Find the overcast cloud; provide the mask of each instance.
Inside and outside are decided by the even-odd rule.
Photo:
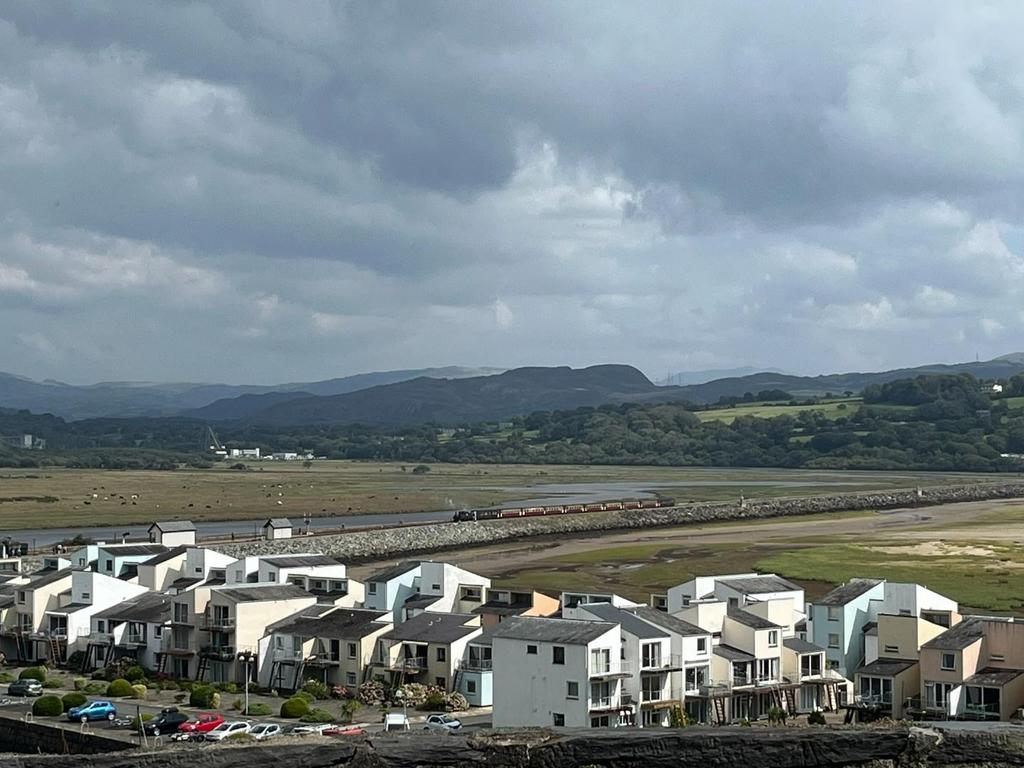
[[[983,358],[1024,349],[1024,45],[1024,7],[1017,3],[637,3],[223,2],[7,0],[0,16],[0,370],[77,382],[122,379],[270,382],[323,378],[369,370],[426,366],[631,363],[649,373],[744,365],[822,372]]]

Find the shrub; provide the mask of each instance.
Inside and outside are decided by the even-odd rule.
[[[63,687],[60,680],[50,678],[42,682],[42,687],[48,689],[54,689]]]
[[[63,706],[63,711],[66,712],[75,707],[81,706],[85,704],[88,698],[83,694],[79,692],[73,692],[64,695],[61,699]]]
[[[310,723],[332,723],[336,718],[331,713],[323,709],[318,708],[314,708],[305,715],[300,718],[301,722]]]
[[[40,697],[33,703],[32,710],[33,715],[38,716],[58,716],[64,713],[64,707],[61,698],[55,695],[45,695]]]
[[[197,684],[191,681],[187,680],[180,680],[176,682],[176,686],[180,691],[190,692]]]
[[[241,711],[244,705],[242,698],[236,698],[231,705],[231,709],[237,711]]]
[[[66,662],[67,669],[80,669],[85,659],[85,652],[79,650],[71,653]]]
[[[283,718],[287,718],[291,719],[300,718],[308,714],[310,710],[308,702],[303,698],[297,696],[289,699],[282,703],[279,715]]]
[[[325,683],[314,680],[307,680],[302,688],[302,691],[311,695],[317,700],[324,700],[330,698],[330,689]]]
[[[418,683],[409,683],[404,686],[395,693],[394,699],[405,703],[413,707],[419,707],[427,700],[428,696],[437,689]]]
[[[214,684],[214,689],[223,693],[234,694],[238,692],[238,686],[232,682],[222,682]]]
[[[94,681],[87,683],[83,690],[84,693],[94,695],[103,694],[107,691],[108,683],[101,681]]]
[[[18,678],[22,680],[27,679],[34,679],[43,682],[46,680],[46,670],[41,667],[28,667],[21,671]]]
[[[132,697],[134,693],[131,683],[121,677],[110,682],[106,689],[106,696],[111,697]]]
[[[826,725],[826,720],[824,714],[820,712],[816,711],[812,712],[808,715],[807,721],[809,725]]]
[[[148,689],[145,684],[138,683],[131,686],[133,692],[132,697],[136,699],[144,700],[147,696],[148,692]]]
[[[132,718],[131,724],[131,728],[136,731],[138,731],[141,724],[148,721],[153,719],[154,715],[149,713],[142,713],[141,715],[136,717]]]
[[[12,682],[15,678],[11,673],[5,672],[0,672],[0,683],[7,683]]]
[[[357,696],[358,700],[363,704],[371,706],[381,704],[384,699],[384,688],[382,683],[377,680],[371,680],[363,683],[359,686]]]
[[[243,732],[240,732],[229,735],[226,740],[233,742],[252,742],[256,741],[255,738],[251,734]]]
[[[419,710],[426,711],[445,711],[446,707],[446,702],[444,693],[440,691],[431,691],[423,702],[417,706]]]
[[[143,681],[146,676],[145,670],[141,666],[135,665],[127,668],[124,673],[124,679],[125,679],[133,683]]]
[[[196,685],[190,690],[189,701],[190,706],[201,708],[210,708],[214,706],[213,701],[215,693],[214,689],[208,685]]]
[[[449,712],[461,712],[469,709],[469,704],[464,695],[456,691],[445,694],[445,709]]]
[[[299,690],[288,698],[294,698],[296,697],[304,699],[307,703],[311,704],[315,702],[316,700],[315,696],[308,692],[303,690]]]
[[[73,679],[73,689],[76,691],[84,691],[89,681],[86,678],[78,677]]]
[[[341,709],[342,717],[342,721],[350,723],[352,722],[356,711],[360,708],[360,704],[355,699],[346,699],[342,705]]]
[[[252,716],[266,716],[271,715],[272,711],[271,707],[267,704],[260,702],[251,703],[248,709],[244,713],[245,715]]]
[[[106,672],[103,670],[95,670],[90,674],[90,679],[95,680],[107,680]]]
[[[176,681],[169,679],[164,679],[157,682],[157,687],[161,690],[180,690],[178,683]]]

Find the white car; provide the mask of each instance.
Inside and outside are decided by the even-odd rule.
[[[271,723],[259,723],[252,726],[248,733],[256,740],[264,740],[280,736],[283,733],[282,728],[279,724]]]
[[[215,742],[220,741],[237,734],[248,734],[251,729],[250,723],[242,721],[229,721],[221,724],[205,735],[205,740]]]
[[[435,714],[427,717],[425,723],[424,730],[432,731],[453,732],[461,729],[462,725],[461,721],[447,714]]]
[[[322,724],[313,724],[298,726],[294,728],[290,731],[290,735],[322,735],[325,730],[339,727],[335,724],[331,723],[324,723]]]

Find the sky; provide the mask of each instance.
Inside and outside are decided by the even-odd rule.
[[[103,380],[274,382],[319,379],[365,371],[445,365],[478,366],[633,364],[649,374],[749,365],[815,373],[982,359],[1024,349],[1024,9],[1021,3],[555,2],[231,2],[6,0],[0,14],[0,370],[79,383]]]

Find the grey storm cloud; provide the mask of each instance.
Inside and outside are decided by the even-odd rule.
[[[1024,327],[1024,240],[1020,226],[1024,188],[1024,55],[1017,38],[1024,12],[1016,3],[726,3],[182,2],[157,1],[52,3],[12,0],[0,8],[0,323],[0,369],[77,381],[111,378],[276,381],[421,365],[632,363],[651,373],[748,364],[811,372],[955,360],[1010,352]]]

